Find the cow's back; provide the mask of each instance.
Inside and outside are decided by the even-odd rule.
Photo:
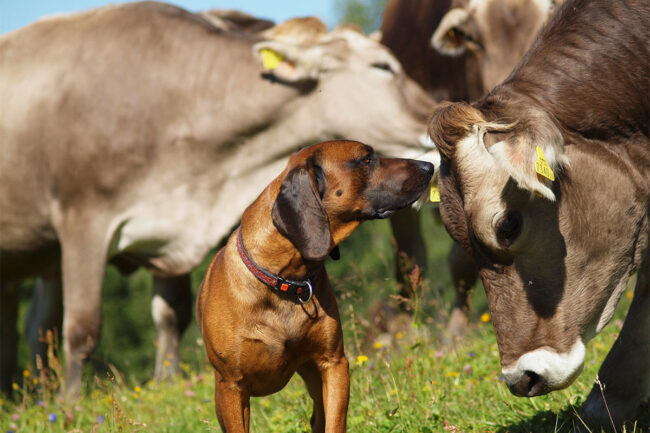
[[[504,83],[504,87],[511,86],[517,93],[532,95],[542,107],[560,121],[564,127],[589,138],[605,140],[618,136],[630,136],[640,131],[648,136],[650,82],[648,78],[649,65],[650,17],[650,4],[644,0],[633,0],[617,2],[580,0],[563,6],[540,33],[536,41],[509,78]],[[487,106],[493,101],[488,96]]]

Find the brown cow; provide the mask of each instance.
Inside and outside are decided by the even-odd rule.
[[[608,323],[632,273],[638,271],[634,298],[621,333],[599,371],[604,390],[595,385],[581,412],[594,425],[610,426],[608,410],[617,426],[634,415],[635,408],[650,392],[650,266],[648,259],[650,190],[650,163],[649,40],[650,4],[644,0],[622,2],[577,0],[564,3],[507,80],[475,104],[451,103],[436,110],[430,124],[430,133],[442,155],[440,182],[443,220],[451,235],[471,252],[478,263],[493,319],[506,383],[515,395],[534,396],[565,388],[580,374],[585,358],[585,344]]]
[[[442,53],[452,56],[461,56],[466,55],[472,66],[471,71],[480,75],[471,80],[474,85],[470,90],[469,99],[473,100],[482,96],[505,78],[530,46],[539,30],[552,14],[558,1],[546,0],[452,0],[452,7],[442,20],[431,38],[431,45]]]
[[[188,272],[230,231],[242,212],[297,148],[328,138],[348,137],[371,143],[377,151],[390,156],[416,156],[421,150],[419,142],[432,101],[404,72],[386,48],[364,36],[350,31],[312,32],[313,40],[296,43],[282,36],[281,26],[268,41],[247,32],[224,31],[200,16],[169,5],[157,3],[131,3],[46,19],[0,37],[0,149],[0,223],[3,285],[40,272],[40,265],[62,263],[64,311],[63,339],[66,362],[66,382],[70,395],[79,394],[81,366],[99,338],[101,285],[107,259],[126,257],[151,269],[157,277],[174,277]],[[162,316],[174,312],[164,299],[155,298],[153,308]],[[3,313],[15,309],[15,296],[10,303],[2,300]],[[259,63],[262,55],[267,55],[265,68]]]
[[[465,55],[451,56],[440,53],[431,46],[430,41],[431,36],[448,10],[451,4],[451,0],[389,0],[383,14],[381,28],[381,43],[389,47],[398,59],[407,74],[413,79],[436,100],[468,100],[470,96],[468,90]]]

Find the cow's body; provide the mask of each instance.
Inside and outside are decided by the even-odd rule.
[[[297,45],[285,40],[262,42],[254,50],[270,47],[290,60],[295,68],[282,64],[264,75],[252,47],[261,40],[253,34],[223,31],[197,15],[160,3],[140,3],[115,6],[41,21],[0,38],[0,94],[4,95],[0,113],[0,144],[3,156],[0,160],[0,244],[3,282],[39,272],[35,263],[58,263],[60,244],[65,308],[63,329],[69,389],[78,393],[80,366],[97,341],[100,319],[100,291],[106,260],[120,256],[151,268],[156,276],[171,277],[189,272],[229,231],[241,213],[296,148],[329,138],[348,137],[370,142],[383,154],[404,155],[416,150],[430,101],[419,88],[405,77],[398,62],[380,45],[352,32],[321,35],[310,44]]]
[[[632,416],[636,407],[650,393],[650,299],[648,250],[650,191],[650,129],[648,27],[650,8],[645,1],[612,2],[576,0],[564,5],[544,30],[509,78],[474,105],[450,104],[436,111],[429,130],[443,156],[441,171],[442,217],[452,236],[472,252],[479,265],[495,327],[505,380],[514,394],[532,396],[567,387],[580,373],[585,357],[585,345],[609,320],[632,272],[639,270],[633,301],[622,331],[598,374],[605,391],[595,386],[583,407],[583,414],[592,423],[611,427],[607,407],[617,425]],[[536,173],[537,146],[555,173],[554,182]]]

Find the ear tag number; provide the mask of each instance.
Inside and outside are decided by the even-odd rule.
[[[430,201],[434,203],[439,203],[440,201],[440,193],[437,184],[433,184],[431,185],[430,194]]]
[[[278,67],[282,62],[284,58],[281,54],[274,50],[267,48],[262,48],[260,52],[264,69],[268,70],[272,70]]]
[[[536,172],[541,175],[554,182],[555,177],[553,172],[546,159],[540,146],[536,146],[537,155],[537,159],[535,163]]]

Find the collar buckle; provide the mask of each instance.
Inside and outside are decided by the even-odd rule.
[[[310,280],[306,280],[306,286],[308,290],[308,296],[306,300],[303,300],[300,293],[297,297],[298,299],[301,304],[305,304],[309,302],[312,298],[313,293],[313,289]]]

